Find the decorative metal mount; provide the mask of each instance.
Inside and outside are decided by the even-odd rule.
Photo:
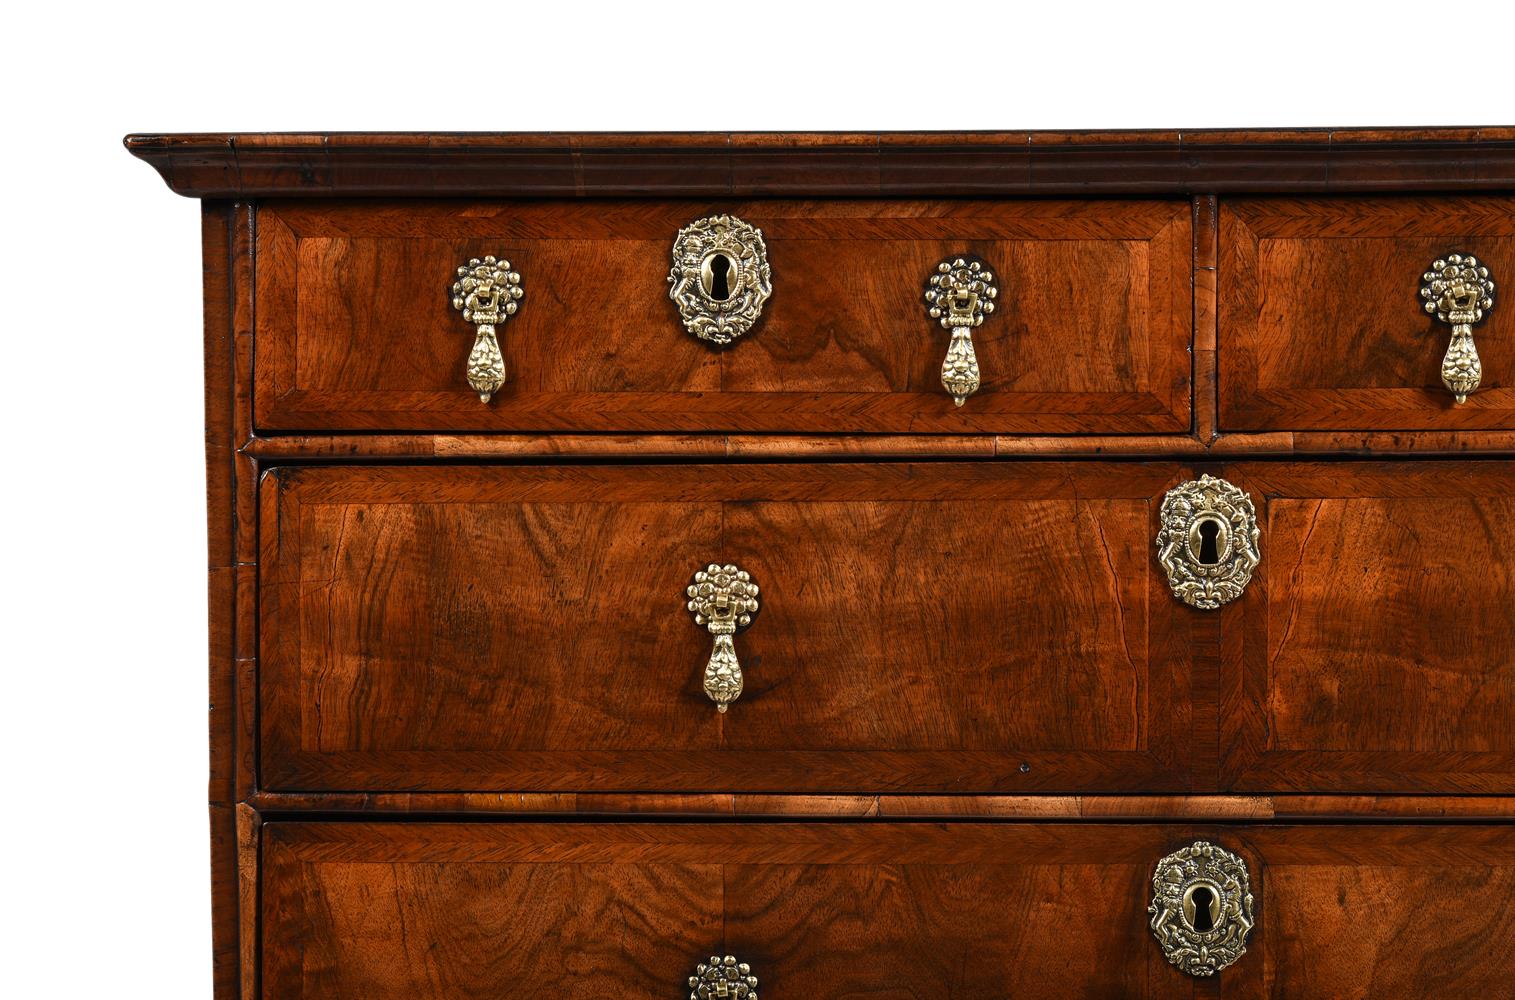
[[[967,255],[942,260],[929,277],[924,297],[929,316],[952,334],[941,372],[942,383],[959,408],[980,387],[980,371],[971,337],[972,330],[981,324],[986,316],[993,312],[997,289],[993,283],[993,274],[981,259]]]
[[[1474,256],[1452,253],[1433,262],[1424,274],[1420,292],[1426,312],[1452,327],[1451,339],[1441,365],[1441,379],[1460,405],[1480,386],[1482,373],[1481,361],[1474,342],[1472,328],[1493,306],[1494,283],[1486,266],[1481,266]]]
[[[772,292],[771,273],[762,232],[735,216],[721,215],[699,219],[681,229],[673,245],[669,296],[677,306],[685,328],[698,338],[724,347],[748,332],[759,319],[763,307]]]
[[[689,1000],[758,1000],[756,976],[752,974],[750,966],[729,955],[722,957],[713,955],[705,962],[698,963],[695,976],[689,977]]]
[[[496,337],[496,325],[504,322],[517,312],[523,293],[520,274],[512,270],[509,260],[498,260],[493,255],[470,259],[466,265],[456,268],[457,279],[452,286],[452,306],[462,312],[464,321],[476,324],[476,339],[467,364],[468,383],[479,395],[481,401],[487,403],[506,381],[506,374],[503,356]]]
[[[1189,975],[1206,978],[1235,963],[1246,951],[1246,939],[1254,926],[1253,903],[1247,867],[1240,857],[1208,842],[1200,841],[1161,858],[1152,877],[1153,899],[1147,911],[1152,915],[1150,926],[1169,962]]]
[[[1203,474],[1200,479],[1178,485],[1166,493],[1160,511],[1160,527],[1156,540],[1159,561],[1165,569],[1174,595],[1185,603],[1200,609],[1213,609],[1240,596],[1260,561],[1259,533],[1254,506],[1248,493],[1222,479]]]
[[[725,713],[731,703],[739,698],[743,689],[743,676],[735,651],[733,635],[750,624],[759,607],[758,588],[748,573],[731,564],[723,565],[713,563],[695,573],[692,582],[686,589],[688,600],[686,607],[692,613],[696,624],[705,628],[714,636],[714,647],[704,673],[704,689],[721,713]]]

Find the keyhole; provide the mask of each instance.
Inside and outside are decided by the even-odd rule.
[[[1222,518],[1211,514],[1204,514],[1194,520],[1189,527],[1187,539],[1187,549],[1194,562],[1204,567],[1217,566],[1231,553],[1231,541],[1228,526]]]
[[[1204,884],[1198,884],[1191,887],[1184,895],[1184,915],[1193,930],[1201,933],[1213,930],[1219,910],[1219,897],[1216,890]]]
[[[716,301],[724,301],[731,296],[731,279],[734,268],[733,261],[723,253],[712,253],[703,263],[701,270],[702,287],[708,296]]]
[[[1220,528],[1218,522],[1210,520],[1200,521],[1198,526],[1201,542],[1198,558],[1201,563],[1207,565],[1214,565],[1219,561],[1218,550],[1218,539]]]
[[[1198,932],[1205,932],[1213,929],[1214,924],[1211,909],[1213,895],[1211,891],[1204,887],[1197,887],[1193,894],[1194,911],[1193,928]]]

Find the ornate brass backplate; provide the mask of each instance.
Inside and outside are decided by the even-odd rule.
[[[698,963],[695,974],[689,978],[689,1000],[758,1000],[756,976],[752,974],[750,966],[729,955],[722,957],[712,955],[707,962]]]
[[[669,295],[677,307],[686,330],[702,340],[724,347],[751,330],[772,292],[771,273],[762,232],[735,216],[720,215],[699,219],[681,229],[673,245]]]
[[[462,312],[465,322],[476,323],[476,339],[467,364],[467,380],[486,404],[505,382],[506,374],[503,356],[496,335],[496,325],[502,324],[517,312],[523,293],[520,274],[511,270],[510,262],[491,256],[471,259],[456,270],[457,278],[451,287],[453,307]]]
[[[706,568],[695,573],[692,582],[686,589],[688,611],[692,613],[696,624],[705,628],[714,636],[714,648],[705,669],[703,683],[706,693],[715,702],[719,712],[726,713],[729,705],[740,697],[743,689],[743,677],[734,646],[734,634],[750,625],[759,608],[758,587],[749,574],[735,565],[710,563]]]
[[[993,273],[981,259],[968,255],[961,255],[941,261],[929,277],[924,295],[928,315],[952,334],[941,372],[942,384],[958,406],[979,389],[980,371],[971,337],[972,330],[982,324],[984,318],[994,310],[997,293]]]
[[[1493,306],[1494,283],[1486,266],[1480,265],[1475,256],[1452,253],[1433,262],[1424,274],[1420,293],[1426,312],[1452,327],[1451,339],[1441,365],[1442,382],[1453,393],[1457,403],[1464,403],[1468,395],[1478,389],[1482,375],[1482,368],[1471,330]]]
[[[1208,842],[1199,841],[1161,858],[1152,877],[1153,898],[1148,910],[1152,917],[1150,926],[1168,960],[1181,971],[1197,977],[1207,977],[1235,963],[1245,952],[1247,938],[1254,925],[1253,903],[1247,867],[1240,857]]]
[[[1165,569],[1174,595],[1185,603],[1200,609],[1213,609],[1240,596],[1260,561],[1259,533],[1254,506],[1249,494],[1223,479],[1203,474],[1200,479],[1178,485],[1166,493],[1160,510],[1160,527],[1156,540],[1158,559]]]

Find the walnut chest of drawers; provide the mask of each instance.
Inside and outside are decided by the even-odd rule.
[[[436,1000],[499,998],[1483,998],[1515,996],[1515,316],[1497,286],[1515,279],[1515,128],[1426,131],[777,135],[143,135],[126,140],[178,192],[203,199],[211,620],[211,815],[217,997]]]

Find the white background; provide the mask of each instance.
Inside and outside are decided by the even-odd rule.
[[[1515,124],[1515,4],[1169,2],[891,5],[746,0],[601,6],[594,3],[336,4],[14,4],[6,14],[1,242],[4,321],[0,329],[1,476],[0,765],[0,994],[14,999],[210,996],[206,779],[205,544],[197,204],[176,196],[119,145],[126,131],[1088,128]]]

